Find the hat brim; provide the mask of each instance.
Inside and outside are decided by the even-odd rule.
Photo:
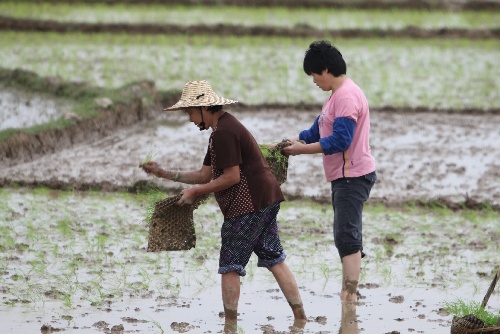
[[[213,96],[209,98],[194,100],[180,100],[175,104],[170,107],[162,109],[165,111],[173,111],[191,107],[211,106],[222,105],[227,105],[237,103],[239,102],[237,101],[217,96]]]

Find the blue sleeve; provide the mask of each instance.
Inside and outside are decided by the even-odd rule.
[[[320,138],[318,121],[319,119],[319,115],[315,120],[313,124],[310,129],[306,130],[300,132],[299,137],[299,139],[304,141],[308,144],[316,142],[318,142]]]
[[[332,135],[320,139],[319,141],[325,155],[328,155],[340,152],[346,151],[351,144],[353,138],[354,130],[356,125],[355,121],[349,118],[345,117],[339,117],[334,120],[333,127],[333,131]]]

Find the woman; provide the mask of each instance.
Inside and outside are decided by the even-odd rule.
[[[226,322],[225,331],[236,331],[238,303],[240,294],[240,276],[246,275],[245,268],[252,253],[258,255],[258,266],[267,268],[274,276],[292,309],[296,321],[295,326],[305,326],[306,318],[296,281],[291,271],[284,261],[286,257],[280,242],[276,218],[284,198],[278,183],[268,166],[253,136],[233,115],[223,110],[223,106],[237,102],[219,96],[214,92],[207,81],[193,81],[185,84],[180,100],[165,110],[183,110],[200,130],[212,129],[206,154],[201,169],[192,171],[164,170],[155,162],[146,163],[141,167],[149,174],[179,182],[197,185],[182,191],[178,205],[191,204],[196,197],[213,192],[225,219],[221,229],[221,244],[218,272],[221,276],[222,295]]]
[[[316,41],[311,44],[306,52],[303,64],[304,72],[313,78],[313,82],[324,91],[331,91],[331,95],[324,103],[321,113],[315,120],[310,129],[302,131],[297,138],[292,139],[292,145],[282,149],[283,153],[290,155],[309,154],[322,154],[324,170],[327,181],[331,183],[331,193],[334,212],[334,239],[342,264],[343,277],[340,297],[343,302],[357,302],[357,289],[361,267],[361,258],[364,257],[362,242],[362,214],[364,202],[368,199],[372,187],[376,180],[375,163],[369,144],[370,118],[368,102],[362,91],[346,74],[346,64],[339,50],[326,41]]]

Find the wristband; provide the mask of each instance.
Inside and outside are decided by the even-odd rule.
[[[180,172],[181,171],[177,170],[176,174],[172,180],[175,182],[179,182],[178,181],[180,177]]]

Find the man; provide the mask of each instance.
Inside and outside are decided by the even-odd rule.
[[[316,41],[311,44],[305,54],[303,65],[304,72],[313,78],[313,82],[322,90],[333,92],[324,104],[320,115],[316,118],[310,129],[300,132],[299,137],[292,139],[292,145],[282,149],[283,153],[291,155],[323,153],[323,164],[327,181],[331,183],[332,204],[334,211],[334,240],[341,259],[343,276],[340,297],[343,302],[357,302],[357,289],[361,267],[361,259],[364,255],[362,244],[362,212],[364,203],[368,198],[372,187],[376,180],[375,163],[369,144],[370,119],[368,103],[362,91],[350,78],[346,77],[346,64],[339,50],[326,41]]]
[[[297,284],[294,276],[284,261],[286,257],[280,242],[276,218],[284,198],[278,183],[266,162],[254,137],[234,116],[223,110],[223,106],[237,102],[216,95],[207,81],[193,81],[185,84],[180,100],[165,110],[183,110],[200,130],[212,129],[208,147],[202,166],[199,170],[187,171],[164,170],[155,162],[146,163],[141,167],[149,174],[179,182],[198,185],[183,190],[178,205],[191,204],[196,197],[213,192],[224,217],[224,222],[221,229],[221,245],[218,272],[221,276],[222,296],[226,322],[225,331],[230,332],[237,330],[237,310],[240,293],[240,276],[246,275],[245,268],[253,251],[258,257],[258,266],[267,268],[273,274],[293,312],[297,326],[305,326],[306,318]]]

